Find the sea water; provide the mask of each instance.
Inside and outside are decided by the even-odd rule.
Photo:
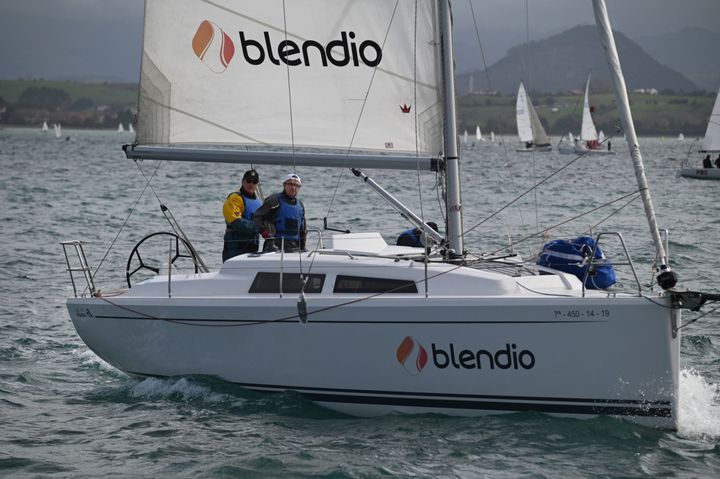
[[[222,202],[238,185],[246,166],[125,160],[120,144],[133,141],[129,133],[67,130],[61,140],[38,130],[0,129],[1,202],[0,331],[0,477],[650,477],[714,477],[720,475],[720,340],[717,304],[707,304],[700,313],[684,312],[681,363],[679,431],[657,431],[605,416],[581,421],[528,412],[463,419],[434,415],[352,418],[323,409],[292,393],[273,395],[255,393],[212,378],[132,379],[102,361],[81,342],[69,319],[64,300],[73,293],[59,241],[82,239],[99,288],[107,290],[126,286],[125,266],[131,249],[148,233],[171,230],[158,205],[165,203],[212,270],[220,266],[223,234]],[[531,258],[547,239],[616,230],[624,235],[643,284],[649,282],[654,252],[640,200],[629,201],[638,190],[628,152],[621,138],[612,139],[618,155],[576,159],[572,155],[515,153],[515,137],[497,138],[496,143],[482,142],[461,147],[462,198],[467,250],[506,254],[511,242],[513,252]],[[660,227],[669,229],[670,262],[681,278],[680,286],[705,291],[720,291],[720,182],[676,178],[680,164],[699,144],[658,138],[642,138],[641,146]],[[390,243],[409,224],[347,170],[298,167],[310,230],[320,230],[324,216],[332,228],[379,231]],[[365,172],[427,220],[444,224],[438,178],[432,173],[375,170]],[[265,195],[280,190],[282,177],[294,168],[258,166]],[[623,256],[620,245],[610,241],[604,250],[611,259]],[[689,161],[698,166],[701,158],[691,153]],[[625,286],[632,288],[635,279],[626,275]],[[317,233],[311,232],[309,244],[317,240]],[[560,224],[587,211],[574,222]]]

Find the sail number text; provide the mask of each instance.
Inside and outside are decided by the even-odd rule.
[[[577,309],[564,309],[562,310],[554,310],[554,318],[570,318],[574,319],[579,318],[591,318],[596,319],[609,318],[611,314],[610,310],[604,309],[587,309],[583,310]]]

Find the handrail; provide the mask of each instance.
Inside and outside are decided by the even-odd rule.
[[[78,240],[62,241],[61,243],[67,264],[67,271],[69,272],[74,292],[74,297],[78,298],[78,293],[73,272],[82,272],[87,283],[87,286],[91,296],[95,296],[96,290],[91,269],[87,262],[83,247],[83,242]],[[79,266],[73,267],[71,264],[67,249],[68,245],[74,247]],[[84,296],[84,292],[80,294]]]
[[[585,297],[586,289],[586,282],[595,261],[595,253],[599,246],[601,237],[609,235],[617,236],[621,243],[626,257],[628,261],[627,263],[613,263],[617,265],[629,265],[631,269],[638,288],[638,296],[642,296],[642,287],[630,255],[623,238],[619,232],[602,232],[597,235],[588,263],[582,282],[582,296]]]

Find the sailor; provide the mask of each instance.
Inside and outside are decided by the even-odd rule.
[[[720,168],[720,155],[719,153],[717,158],[716,158],[714,163],[717,168]]]
[[[710,159],[710,154],[707,154],[703,161],[703,168],[712,168],[711,157]]]
[[[283,191],[269,196],[257,210],[253,216],[253,220],[257,229],[265,240],[263,248],[264,252],[279,250],[284,243],[284,252],[305,250],[307,230],[304,205],[297,197],[302,184],[300,176],[293,173],[286,175],[283,184]]]
[[[258,232],[252,219],[256,210],[261,206],[262,202],[257,193],[259,181],[259,176],[256,170],[252,169],[245,172],[242,179],[240,189],[229,194],[223,206],[223,213],[226,224],[222,257],[224,262],[228,259],[241,254],[258,252],[259,240]]]
[[[399,246],[424,247],[425,243],[425,236],[420,228],[414,227],[406,230],[398,236],[396,244]],[[437,232],[438,228],[437,223],[431,222],[425,223]]]

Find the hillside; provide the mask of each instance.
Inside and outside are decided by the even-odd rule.
[[[521,79],[535,91],[545,93],[558,93],[581,89],[589,71],[592,71],[592,89],[597,92],[610,91],[611,85],[605,54],[600,44],[596,26],[578,26],[557,35],[525,45],[511,48],[506,56],[488,68],[487,72],[477,71],[458,76],[457,82],[459,93],[468,93],[470,73],[474,78],[474,90],[485,89],[495,90],[503,94],[514,94]],[[687,93],[697,91],[699,87],[680,73],[662,64],[649,55],[637,44],[618,31],[614,33],[627,85],[630,90],[641,88],[654,88],[660,91],[667,90]],[[488,74],[491,85],[487,82]]]
[[[720,86],[720,46],[720,34],[698,28],[687,28],[680,32],[668,33],[637,38],[638,42],[646,52],[656,58],[659,62],[684,74],[688,78],[701,87],[709,91],[717,91]]]

